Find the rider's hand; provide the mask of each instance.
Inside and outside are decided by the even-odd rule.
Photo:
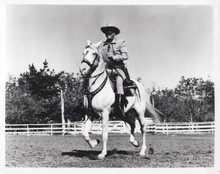
[[[120,62],[122,60],[120,55],[115,55],[113,58],[114,61],[116,62]]]
[[[116,62],[120,62],[121,60],[121,58],[114,58],[115,63]]]
[[[108,55],[106,56],[110,58],[111,57],[113,57],[113,56],[112,52],[107,52],[106,54]]]

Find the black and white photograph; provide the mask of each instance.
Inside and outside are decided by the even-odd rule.
[[[4,127],[4,160],[3,169],[6,173],[12,170],[41,168],[52,169],[56,168],[71,169],[96,168],[103,169],[144,169],[145,174],[149,168],[155,171],[163,169],[174,169],[188,170],[194,173],[219,173],[220,169],[217,167],[219,151],[217,140],[217,114],[219,114],[216,103],[218,94],[216,90],[219,85],[217,78],[218,69],[216,57],[218,53],[217,44],[218,29],[216,19],[220,20],[218,11],[215,3],[155,4],[123,4],[106,2],[98,4],[50,3],[27,3],[15,3],[4,3],[3,27],[4,43],[3,58],[4,74],[4,115],[2,127]],[[31,170],[27,173],[35,172]]]

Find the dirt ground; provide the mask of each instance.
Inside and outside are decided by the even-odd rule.
[[[97,168],[117,168],[121,167],[126,168],[160,168],[199,167],[213,167],[214,163],[214,134],[184,135],[147,135],[147,145],[151,144],[154,150],[154,154],[149,156],[146,158],[140,158],[139,153],[140,147],[136,148],[129,143],[129,135],[116,135],[110,134],[108,142],[108,154],[104,160],[97,160],[97,156],[101,151],[102,143],[93,149],[90,148],[81,135],[75,136],[10,136],[6,136],[5,143],[6,147],[5,154],[6,157],[5,162],[6,167],[52,167],[56,168],[58,167]],[[97,138],[101,140],[101,135],[92,135],[93,138]],[[139,133],[136,136],[141,143],[141,137]]]

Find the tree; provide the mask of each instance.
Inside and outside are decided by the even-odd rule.
[[[157,109],[163,113],[160,115],[164,122],[193,122],[210,121],[214,121],[214,83],[209,80],[205,81],[201,78],[186,78],[183,76],[174,90],[170,89],[160,90],[156,90],[153,87],[153,92],[154,104]]]
[[[33,64],[29,65],[29,69],[27,72],[21,73],[19,78],[8,77],[10,78],[6,83],[6,123],[45,123],[54,122],[61,123],[61,99],[60,92],[62,89],[63,93],[65,110],[64,114],[66,120],[69,119],[72,121],[78,121],[84,119],[83,99],[84,87],[80,77],[72,73],[69,73],[62,71],[56,74],[54,70],[49,70],[48,63],[45,59],[43,63],[43,68],[37,70]],[[152,94],[154,103],[154,106],[162,113],[159,113],[164,122],[183,122],[214,121],[214,83],[209,80],[204,81],[202,78],[185,78],[183,75],[176,88],[172,89],[156,90],[154,89]]]
[[[60,92],[62,89],[64,93],[65,111],[65,119],[69,119],[75,121],[82,120],[83,114],[82,104],[83,102],[83,89],[82,84],[79,77],[73,75],[75,74],[65,73],[64,71],[57,73],[53,70],[51,71],[48,66],[48,62],[45,60],[43,63],[43,68],[37,70],[33,64],[29,65],[29,69],[27,72],[21,73],[18,79],[10,77],[6,85],[6,123],[43,123],[54,122],[61,123],[61,99]]]
[[[187,78],[186,80],[184,76],[182,76],[180,81],[179,82],[179,83],[175,89],[175,94],[178,98],[180,101],[181,106],[179,111],[179,115],[180,115],[183,121],[196,122],[202,121],[206,121],[205,117],[208,113],[213,112],[214,114],[214,83],[209,80],[205,81],[201,78]]]
[[[72,74],[68,73],[62,72],[59,80],[60,85],[64,92],[64,102],[65,110],[64,115],[65,113],[65,119],[68,119],[72,121],[79,121],[83,119],[84,118],[83,101],[83,89],[84,91],[83,85],[80,78],[76,76],[75,77],[73,72]]]
[[[56,96],[57,96],[57,92],[59,91],[59,86],[57,85],[58,83],[60,74],[55,74],[54,70],[51,71],[48,67],[48,63],[46,59],[43,63],[43,68],[38,71],[36,69],[34,65],[29,65],[29,72],[27,72],[20,74],[20,78],[18,78],[18,83],[21,88],[25,92],[31,93],[33,96],[41,98],[50,98]]]
[[[154,104],[155,108],[161,112],[160,116],[164,123],[165,122],[171,122],[176,121],[176,119],[175,117],[177,113],[178,109],[180,106],[180,105],[177,98],[175,96],[173,90],[169,89],[164,89],[166,90],[161,90],[155,91],[154,89],[153,96],[154,100]]]
[[[6,123],[46,123],[51,120],[55,122],[60,122],[61,118],[60,117],[61,113],[60,108],[60,100],[58,92],[59,88],[58,83],[60,74],[55,74],[54,69],[52,72],[48,67],[48,62],[45,60],[43,68],[38,71],[33,64],[29,66],[29,71],[22,73],[18,79],[14,79],[14,81],[10,81],[6,83]]]
[[[22,124],[29,123],[39,123],[40,115],[45,112],[44,108],[42,107],[40,102],[39,101],[34,99],[29,93],[24,93],[16,83],[16,78],[14,78],[14,80],[6,83],[6,123],[11,123],[15,124],[24,123]]]

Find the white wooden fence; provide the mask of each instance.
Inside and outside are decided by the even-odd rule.
[[[75,123],[61,124],[6,124],[5,127],[5,132],[6,134],[17,135],[47,135],[51,136],[56,134],[69,135],[75,135],[80,134],[83,128],[83,123],[81,122],[73,122]],[[159,134],[161,133],[166,134],[198,133],[214,133],[215,131],[215,123],[213,122],[199,122],[195,123],[162,123],[154,125],[150,124],[147,124],[147,130],[145,131],[149,132]],[[128,125],[121,121],[110,121],[109,124],[109,133],[117,133],[122,134],[129,133],[130,128],[129,125]],[[93,122],[93,127],[92,125],[91,133],[96,134],[101,134],[102,130],[102,126],[101,122]],[[140,126],[138,122],[136,122],[136,127],[135,131],[136,133],[140,133]]]

